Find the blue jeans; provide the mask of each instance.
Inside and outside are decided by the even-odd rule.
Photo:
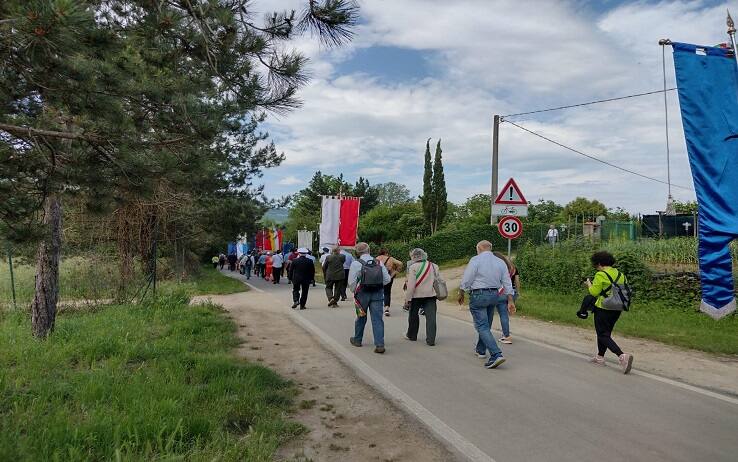
[[[508,304],[507,300],[507,296],[501,296],[496,306],[496,309],[499,314],[501,326],[503,332],[503,336],[506,337],[510,336],[509,319]],[[490,319],[490,326],[493,320]],[[494,310],[492,313],[492,318],[494,315]]]
[[[477,353],[483,354],[488,350],[492,358],[502,356],[502,352],[495,340],[490,329],[494,311],[499,302],[500,298],[497,292],[491,291],[484,291],[470,294],[470,312],[472,316],[475,328],[478,334],[478,341],[476,347]]]
[[[384,326],[383,303],[383,291],[378,291],[379,296],[373,295],[369,302],[366,316],[356,318],[355,325],[355,332],[354,339],[360,343],[363,341],[364,330],[367,322],[367,318],[371,317],[372,328],[375,347],[384,347]]]

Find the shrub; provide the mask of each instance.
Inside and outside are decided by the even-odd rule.
[[[507,247],[507,240],[501,237],[496,227],[488,224],[477,224],[451,229],[445,229],[424,238],[407,241],[391,241],[380,244],[370,242],[374,255],[380,247],[386,247],[392,255],[401,260],[407,258],[409,251],[413,248],[419,247],[425,250],[434,262],[439,263],[472,256],[476,254],[476,244],[481,240],[487,239],[493,244],[493,249],[504,251]],[[523,235],[512,243],[513,249],[518,249],[527,238],[528,234],[524,227]],[[538,233],[538,228],[532,227],[532,233]]]

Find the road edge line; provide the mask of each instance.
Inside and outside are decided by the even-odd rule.
[[[633,369],[630,374],[645,377],[649,379],[674,386],[674,387],[683,389],[726,402],[734,405],[738,405],[738,398],[727,394],[710,390],[710,389],[690,384],[637,369]],[[516,335],[515,338],[535,345],[541,347],[556,351],[573,357],[587,359],[590,355],[576,351],[553,345],[524,336]],[[473,327],[472,323],[449,315],[438,312],[438,315]],[[495,329],[496,332],[500,332]]]
[[[403,391],[342,345],[300,314],[290,310],[291,315],[303,328],[317,337],[321,343],[330,348],[333,352],[341,357],[347,366],[359,373],[365,381],[381,392],[384,396],[397,403],[408,413],[414,417],[455,452],[473,462],[497,462],[445,423],[426,408]]]

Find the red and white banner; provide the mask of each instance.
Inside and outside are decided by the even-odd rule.
[[[322,220],[320,226],[320,248],[327,247],[331,248],[336,246],[351,247],[356,244],[360,204],[360,198],[350,197],[323,196],[322,201]]]

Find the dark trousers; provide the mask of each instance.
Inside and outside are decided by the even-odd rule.
[[[235,271],[236,269],[236,263],[234,262],[229,262],[229,270],[231,271]]]
[[[340,295],[343,300],[347,299],[347,295],[346,290],[348,285],[348,281],[349,269],[344,269],[344,277],[343,284],[341,288]]]
[[[618,356],[624,353],[612,338],[611,335],[616,323],[621,315],[621,311],[607,310],[596,307],[595,304],[597,298],[591,295],[586,295],[582,303],[582,309],[593,310],[594,322],[597,338],[598,355],[603,357],[608,349]]]
[[[273,268],[272,272],[274,281],[272,282],[275,284],[279,284],[282,271],[282,268],[280,267],[278,268]]]
[[[394,280],[394,276],[389,283],[384,286],[384,307],[389,308],[391,305],[391,296],[392,288]]]
[[[311,282],[307,281],[304,281],[297,283],[293,281],[293,287],[292,291],[293,297],[293,301],[296,305],[298,302],[301,308],[305,308],[308,296],[308,293]]]
[[[217,262],[213,263],[214,270],[215,269],[219,268],[218,267],[218,262]]]
[[[436,322],[437,306],[435,297],[426,297],[422,298],[412,298],[408,321],[408,326],[407,337],[412,340],[417,340],[420,322],[419,311],[422,307],[425,311],[426,325],[426,342],[430,345],[435,344],[437,327]]]
[[[264,264],[259,264],[259,275],[262,279],[263,278],[265,277],[266,269],[266,265]]]
[[[245,268],[244,273],[246,275],[247,279],[250,279],[252,270],[252,266],[250,265],[245,265],[244,268]]]
[[[329,302],[337,302],[345,290],[344,280],[330,280],[326,282],[326,295]]]

